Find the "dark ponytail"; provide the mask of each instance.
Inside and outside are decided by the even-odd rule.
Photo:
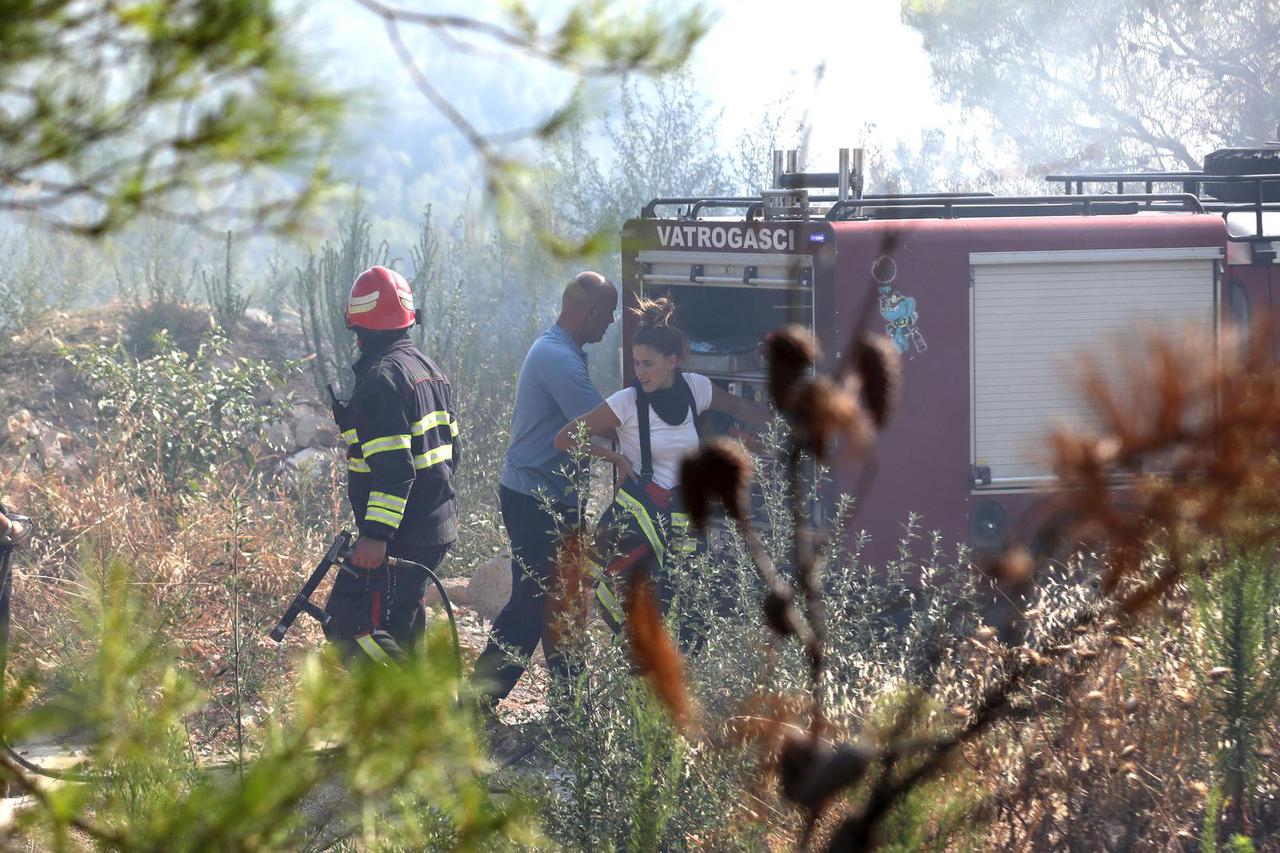
[[[675,322],[675,304],[668,296],[655,299],[648,299],[641,297],[630,310],[639,320],[634,342],[635,345],[645,345],[664,355],[675,355],[683,363],[688,352],[688,340],[686,334]]]

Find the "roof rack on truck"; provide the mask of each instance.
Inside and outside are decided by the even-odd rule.
[[[745,219],[758,218],[762,213],[763,203],[760,197],[695,197],[659,197],[653,199],[642,208],[640,219],[657,218],[657,210],[661,207],[681,207],[686,209],[678,212],[677,219],[699,219],[702,211],[708,209],[746,209]],[[938,192],[934,193],[910,193],[906,194],[880,193],[865,194],[862,198],[872,200],[919,199],[938,200],[968,198],[994,198],[993,194],[984,192]],[[809,201],[820,204],[827,203],[834,205],[841,203],[837,196],[829,195],[809,196]]]
[[[1034,196],[1002,196],[959,194],[954,197],[911,196],[879,199],[870,197],[836,203],[826,214],[827,220],[840,221],[862,218],[879,219],[907,219],[1070,215],[1131,214],[1142,210],[1203,212],[1205,208],[1197,197],[1189,193],[1141,193],[1129,194]]]
[[[1206,156],[1204,169],[1200,171],[1107,172],[1080,172],[1049,175],[1044,179],[1050,183],[1062,183],[1066,194],[1083,194],[1087,185],[1114,185],[1116,193],[1123,194],[1131,184],[1139,184],[1150,194],[1159,184],[1180,184],[1183,192],[1194,194],[1203,201],[1205,211],[1221,214],[1228,223],[1229,239],[1234,242],[1267,242],[1280,238],[1280,144],[1258,149],[1221,149]]]

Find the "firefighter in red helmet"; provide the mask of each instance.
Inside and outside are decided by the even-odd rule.
[[[435,571],[458,536],[452,478],[459,461],[459,433],[449,380],[411,341],[408,330],[419,321],[408,282],[396,271],[375,265],[361,274],[352,285],[346,309],[346,325],[356,334],[360,355],[353,367],[356,379],[349,402],[334,401],[334,417],[347,444],[348,496],[361,534],[349,560],[360,576],[340,572],[325,607],[330,619],[324,633],[351,658],[367,657],[381,663],[400,657],[415,647],[426,629],[422,600],[429,578],[422,572],[388,572],[384,559],[390,556],[412,561]]]

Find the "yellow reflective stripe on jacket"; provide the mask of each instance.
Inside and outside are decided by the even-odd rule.
[[[358,473],[371,473],[371,469],[367,462],[361,458],[349,458],[346,460],[349,472]]]
[[[402,514],[407,504],[406,499],[395,495],[375,490],[370,492],[368,501],[368,505],[373,506],[379,506]]]
[[[404,514],[373,505],[366,507],[365,521],[374,521],[382,523],[395,529],[398,529]]]
[[[450,429],[451,437],[455,438],[459,436],[459,427],[457,421],[451,419],[450,425]]]
[[[365,442],[362,446],[363,455],[366,460],[371,456],[377,453],[405,449],[409,449],[411,445],[411,437],[406,434],[401,434],[382,437]]]
[[[391,659],[387,652],[378,645],[370,635],[363,635],[355,638],[357,644],[373,661],[385,665],[389,664]]]
[[[414,455],[414,465],[417,470],[425,469],[452,459],[453,448],[451,444],[447,444],[433,449],[421,454]]]
[[[356,445],[359,441],[357,431],[353,428],[342,432],[342,438],[350,445]]]
[[[614,501],[628,511],[639,525],[653,552],[660,565],[664,556],[664,547],[651,518],[644,505],[624,490],[620,488]]]
[[[451,419],[448,412],[442,410],[429,413],[411,426],[411,431],[414,436],[422,435],[429,430],[439,427],[451,425]]]

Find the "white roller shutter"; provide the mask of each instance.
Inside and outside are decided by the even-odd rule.
[[[1035,486],[1050,480],[1046,435],[1063,423],[1087,429],[1095,422],[1080,394],[1070,361],[1083,353],[1108,354],[1142,350],[1146,329],[1165,328],[1178,335],[1191,323],[1211,334],[1216,330],[1216,247],[1173,249],[972,253],[971,335],[972,464],[990,469],[991,487]]]

